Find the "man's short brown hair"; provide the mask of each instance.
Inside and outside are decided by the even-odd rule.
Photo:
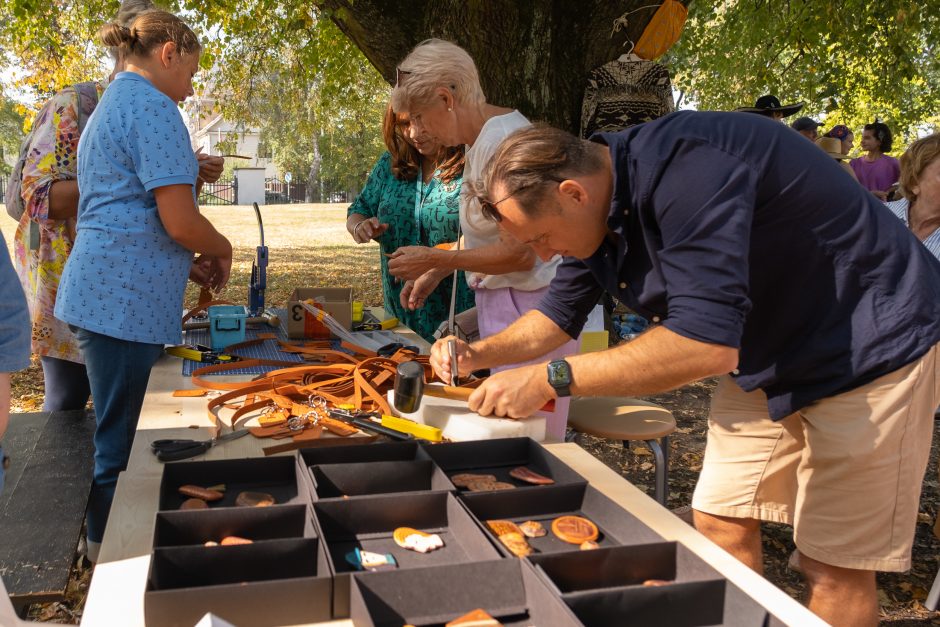
[[[512,196],[522,211],[529,215],[538,215],[546,183],[559,182],[582,175],[593,173],[604,167],[603,161],[593,148],[594,144],[564,131],[544,124],[538,124],[514,131],[500,143],[481,178],[482,183],[469,190],[484,202],[495,203]],[[503,198],[492,198],[491,192],[498,183],[503,189]]]

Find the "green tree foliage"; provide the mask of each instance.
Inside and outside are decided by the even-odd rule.
[[[22,114],[20,114],[14,101],[0,94],[0,177],[6,177],[11,171],[11,167],[8,162],[16,159],[19,153],[20,144],[24,136],[22,129],[24,121]]]
[[[669,61],[675,72],[674,84],[686,92],[701,109],[727,110],[750,105],[762,94],[774,93],[784,102],[806,101],[805,115],[826,115],[826,128],[842,122],[859,131],[862,125],[879,117],[908,143],[919,127],[938,114],[940,99],[940,3],[903,0],[734,0],[699,0],[690,4],[689,20],[679,44],[669,53]]]

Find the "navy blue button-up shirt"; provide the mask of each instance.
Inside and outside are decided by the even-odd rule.
[[[615,173],[606,240],[589,259],[566,258],[538,309],[574,338],[604,289],[634,310],[686,338],[740,348],[737,382],[745,391],[765,390],[771,417],[778,420],[817,400],[858,387],[917,359],[940,340],[940,264],[888,209],[803,136],[763,116],[740,113],[681,112],[617,133],[601,133],[592,138],[609,146]]]

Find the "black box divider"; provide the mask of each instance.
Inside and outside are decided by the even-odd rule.
[[[145,618],[148,626],[191,626],[200,620],[205,613],[211,612],[241,627],[326,621],[330,619],[332,583],[328,571],[320,570],[318,557],[322,552],[317,538],[260,541],[249,545],[159,548],[154,550],[144,600]]]
[[[660,542],[664,539],[627,511],[592,487],[582,484],[570,485],[546,486],[541,490],[502,490],[493,492],[461,493],[460,499],[474,517],[479,520],[486,533],[504,556],[511,557],[511,553],[486,526],[486,521],[497,519],[509,520],[518,523],[533,520],[541,523],[548,533],[544,537],[527,539],[536,554],[578,551],[579,547],[561,540],[551,532],[551,522],[561,515],[578,515],[591,520],[599,529],[598,544],[602,547],[643,544]]]
[[[311,495],[313,501],[329,498],[355,497],[367,495],[410,492],[415,491],[454,491],[454,487],[445,474],[429,459],[416,460],[380,461],[364,463],[323,464],[311,466],[307,471],[311,474],[313,489]]]
[[[366,463],[384,461],[410,461],[424,458],[416,441],[408,442],[382,442],[365,445],[345,445],[323,448],[303,448],[298,451],[303,467],[325,464],[354,463]]]
[[[524,466],[555,481],[555,485],[586,483],[583,477],[531,438],[502,438],[490,440],[434,444],[420,443],[421,451],[431,459],[450,477],[459,473],[492,474],[497,480],[510,483],[520,488],[545,488],[514,479],[508,474],[513,468]]]
[[[211,509],[234,506],[238,494],[243,491],[263,492],[273,496],[277,504],[309,503],[309,492],[298,471],[294,455],[272,457],[168,463],[164,465],[160,491],[159,510],[177,510],[186,498],[177,491],[180,486],[190,484],[202,487],[225,484],[224,499],[210,504]]]
[[[355,574],[352,579],[351,602],[351,618],[355,627],[399,627],[405,623],[419,627],[443,624],[475,609],[482,608],[507,627],[573,627],[581,624],[565,604],[546,587],[529,564],[522,560],[502,560],[407,570]]]
[[[157,512],[154,533],[154,548],[193,545],[202,545],[207,541],[218,541],[227,536],[236,536],[258,541],[263,540],[316,537],[311,514],[307,505],[296,504],[292,505],[276,505],[268,507],[244,507],[202,510]]]
[[[723,605],[715,600],[724,598],[726,581],[722,579],[680,582],[662,586],[634,586],[611,589],[575,592],[563,594],[562,598],[586,627],[607,627],[614,625],[625,627],[646,627],[650,625],[668,625],[672,627],[692,627],[708,625],[722,625],[724,618]]]
[[[602,548],[596,550],[534,555],[529,557],[538,572],[543,574],[560,594],[589,590],[620,587],[641,584],[648,579],[655,579],[672,581],[677,579],[676,542]]]
[[[344,618],[349,616],[350,577],[356,570],[345,559],[346,554],[357,548],[378,553],[391,553],[398,560],[398,570],[498,559],[500,555],[473,519],[450,492],[413,492],[404,494],[381,495],[349,499],[322,500],[313,504],[316,525],[331,572],[334,576],[334,618]],[[409,527],[440,535],[445,547],[424,554],[401,548],[393,541],[392,534],[397,527]]]

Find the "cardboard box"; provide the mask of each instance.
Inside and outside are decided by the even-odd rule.
[[[276,504],[309,503],[309,491],[305,483],[300,479],[294,455],[274,457],[168,463],[164,465],[160,489],[159,510],[177,510],[187,498],[178,492],[180,486],[190,484],[202,487],[225,484],[226,488],[223,499],[209,504],[211,509],[230,507],[234,506],[238,494],[243,491],[264,492],[274,497]]]
[[[582,483],[573,485],[545,486],[538,490],[503,490],[492,492],[462,493],[460,499],[475,518],[479,520],[486,533],[498,547],[503,556],[512,557],[511,553],[485,525],[485,521],[502,519],[519,523],[531,520],[541,523],[548,533],[543,537],[529,538],[528,542],[536,554],[579,551],[579,546],[562,541],[550,531],[552,521],[562,515],[576,515],[589,519],[598,527],[599,535],[597,542],[601,547],[649,543],[664,539],[634,516],[595,489]]]
[[[334,618],[344,618],[349,616],[350,577],[357,571],[346,559],[347,554],[357,548],[381,554],[391,553],[398,562],[397,571],[443,565],[467,563],[498,559],[500,554],[481,531],[477,524],[451,493],[439,492],[412,493],[374,496],[350,499],[322,500],[313,504],[316,525],[334,578]],[[393,540],[393,531],[399,527],[410,527],[439,535],[445,544],[442,548],[423,554],[399,547]]]
[[[564,599],[586,625],[637,625],[658,624],[681,625],[732,625],[742,627],[763,627],[769,618],[766,610],[736,587],[728,584],[718,572],[685,547],[674,542],[605,548],[594,550],[530,556],[529,560],[550,588]],[[659,587],[645,587],[641,584],[650,578],[675,582]]]
[[[154,548],[183,546],[202,546],[207,541],[218,541],[227,536],[235,536],[258,541],[265,540],[316,537],[310,510],[307,505],[276,505],[268,507],[244,507],[217,509],[157,512],[154,531]]]
[[[535,573],[530,565],[521,559],[495,561],[407,570],[357,574],[352,579],[351,602],[351,617],[355,627],[400,627],[404,624],[419,625],[441,625],[479,607],[508,627],[573,627],[581,624],[557,595],[553,594]]]
[[[300,305],[300,301],[312,298],[321,303],[324,310],[335,318],[339,324],[348,330],[352,328],[352,288],[296,288],[289,298],[287,310],[287,327],[288,337],[294,339],[310,338],[315,339],[328,339],[332,336],[327,328]]]
[[[312,498],[314,502],[320,499],[354,497],[369,495],[426,491],[454,491],[454,487],[443,472],[430,460],[413,460],[411,461],[380,461],[367,463],[326,464],[310,466],[309,471],[312,481]]]
[[[207,611],[241,627],[307,623],[330,620],[332,583],[324,566],[319,542],[316,538],[259,541],[249,545],[202,547],[193,546],[154,549],[144,597],[145,624],[152,627],[192,627]]]
[[[510,471],[517,467],[524,466],[555,481],[555,485],[586,484],[584,478],[536,442],[530,438],[503,438],[499,439],[436,444],[424,443],[420,445],[426,455],[436,463],[448,477],[461,473],[490,474],[495,476],[497,480],[509,483],[517,487],[512,492],[543,489],[550,486],[537,486],[517,480],[509,475]]]

